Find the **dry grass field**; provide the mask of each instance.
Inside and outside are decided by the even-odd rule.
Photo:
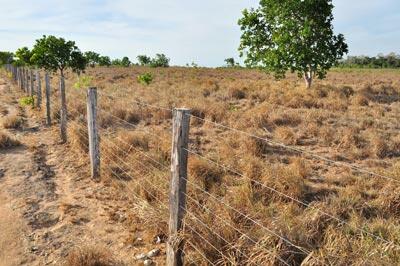
[[[123,221],[130,229],[126,234],[126,243],[135,244],[134,230],[138,225],[146,227],[145,241],[165,240],[168,224],[169,167],[171,142],[171,109],[175,107],[189,107],[192,111],[190,134],[188,192],[188,213],[185,218],[186,260],[192,265],[353,265],[400,265],[400,72],[395,70],[332,70],[326,80],[316,82],[310,90],[304,89],[303,81],[292,75],[281,81],[275,81],[271,76],[255,70],[229,69],[178,68],[154,69],[142,67],[120,68],[95,68],[87,69],[85,75],[93,78],[90,85],[98,88],[99,111],[98,115],[101,138],[102,181],[106,186],[115,188],[112,197],[126,199],[128,218]],[[69,119],[69,140],[78,161],[88,162],[85,118],[86,108],[86,89],[73,88],[79,77],[68,72],[66,82]],[[152,73],[155,79],[148,85],[139,84],[137,76],[148,72]],[[6,121],[8,127],[18,127],[18,121]],[[116,217],[118,210],[110,210],[110,218]],[[57,77],[52,78],[53,89],[57,86]],[[53,110],[58,110],[58,101],[54,101]],[[52,97],[57,98],[57,90]],[[58,113],[52,114],[56,120]]]

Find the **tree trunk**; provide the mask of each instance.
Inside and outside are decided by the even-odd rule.
[[[306,86],[307,89],[311,88],[313,77],[311,71],[306,72],[304,74],[304,78]]]

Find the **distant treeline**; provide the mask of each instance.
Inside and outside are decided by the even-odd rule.
[[[137,56],[138,63],[131,62],[129,58],[125,56],[121,58],[112,59],[108,56],[104,56],[92,51],[88,51],[82,54],[83,58],[85,61],[85,65],[92,67],[99,66],[117,66],[128,67],[132,65],[137,65],[153,67],[169,67],[170,59],[164,54],[158,54],[153,58],[146,55],[141,55]],[[0,66],[8,63],[12,63],[19,66],[29,66],[34,65],[32,58],[34,55],[34,51],[27,48],[29,47],[23,47],[19,49],[14,53],[6,51],[0,51]]]
[[[350,56],[346,59],[342,60],[339,64],[339,67],[360,68],[400,68],[400,55],[399,55],[395,53],[391,53],[387,55],[379,54],[379,55],[375,57],[363,56]]]

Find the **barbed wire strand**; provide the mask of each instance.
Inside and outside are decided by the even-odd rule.
[[[237,171],[231,169],[224,165],[218,163],[189,149],[184,149],[187,151],[192,154],[197,156],[227,171],[239,176],[252,182],[254,182],[269,190],[278,194],[293,201],[306,207],[314,209],[322,214],[327,216],[330,218],[335,220],[340,223],[345,224],[358,230],[361,232],[366,234],[388,244],[394,245],[398,247],[400,247],[400,246],[391,241],[385,239],[381,237],[371,233],[361,228],[360,228],[353,226],[349,223],[336,217],[313,206],[300,200],[285,194],[256,180],[249,178],[242,174]]]
[[[283,237],[271,230],[266,227],[259,222],[256,221],[252,218],[247,215],[246,215],[235,209],[235,211],[239,212],[240,214],[244,216],[250,220],[254,223],[261,227],[268,232],[273,235],[279,238],[283,241],[289,244],[298,249],[304,253],[308,255],[310,252],[296,245],[286,238]],[[121,162],[129,167],[124,160],[121,160]],[[202,191],[207,193],[209,193],[204,190]],[[232,208],[234,207],[229,206]]]
[[[205,224],[192,213],[191,212],[187,210],[188,213],[192,216],[199,220],[203,225],[204,226],[208,228],[206,229],[213,230]],[[118,159],[127,166],[129,167],[129,169],[133,170],[127,163],[117,156]],[[286,264],[286,262],[278,256],[278,258],[282,263]],[[117,167],[119,168],[127,174],[126,171],[118,166]],[[225,239],[223,237],[223,239],[226,243],[230,243]],[[108,151],[115,156],[116,156],[116,154],[112,152]],[[250,238],[246,235],[247,238],[252,239]],[[167,195],[165,192],[164,195]],[[235,230],[238,230],[236,227]],[[113,143],[111,142],[109,141],[109,143]],[[220,254],[224,256],[226,255]],[[257,244],[256,242],[253,243]],[[138,173],[138,172],[139,171],[135,172]],[[220,237],[222,238],[221,235]],[[269,252],[268,249],[267,251]],[[228,257],[227,259],[229,260]],[[138,160],[137,162],[139,162]]]
[[[285,149],[290,150],[307,155],[326,162],[340,166],[343,166],[359,172],[373,176],[382,178],[390,180],[395,182],[400,183],[400,180],[399,180],[367,170],[361,168],[347,163],[341,162],[336,161],[322,156],[305,150],[303,149],[285,145],[285,144],[274,141],[266,138],[260,137],[254,134],[218,123],[207,119],[201,118],[197,116],[190,114],[189,116],[202,121],[213,124],[216,126],[236,132],[259,140],[264,141],[270,144],[281,147]]]
[[[114,175],[116,177],[120,180],[122,185],[128,189],[136,199],[143,202],[147,202],[146,201],[137,196],[136,195],[136,194],[130,187],[126,185],[124,180],[118,176],[120,175],[114,171],[111,167],[107,166],[106,166]],[[186,224],[184,225],[187,227],[198,235],[204,240],[218,252],[224,257],[228,258],[220,251],[208,241],[203,237],[197,231],[188,225]],[[138,182],[134,182],[141,187],[148,193],[154,197],[164,208],[168,209],[168,207],[153,194],[148,190],[141,184]],[[210,261],[205,255],[196,248],[194,249],[206,260],[211,264],[216,265]],[[122,168],[119,166],[117,166],[118,168],[134,180],[134,178]],[[111,158],[106,155],[102,155],[108,160],[112,161]],[[190,244],[190,241],[186,240],[184,241]],[[82,137],[86,137],[79,133],[78,132]],[[111,179],[110,179],[113,183],[115,181]],[[81,125],[78,124],[78,126],[83,126]],[[76,125],[77,123],[73,121]]]
[[[189,225],[188,224],[184,225],[187,226],[190,230],[194,232],[198,235],[205,241],[214,249],[221,254],[221,256],[233,263],[231,260],[206,239],[193,228]],[[149,191],[143,186],[138,182],[134,182],[137,184],[142,187],[145,191],[154,197],[160,204],[168,209],[168,207],[152,193]],[[123,182],[123,179],[120,178],[118,174],[111,167],[107,167],[109,170],[113,172],[113,174]],[[154,183],[152,186],[149,182],[145,182],[147,183],[154,188],[155,188],[159,191],[160,191],[166,196],[168,196],[168,194],[164,192],[155,186]],[[133,178],[133,177],[129,175],[126,171],[118,165],[116,166],[127,175]],[[111,161],[115,162],[109,156],[105,155],[105,158]],[[115,154],[109,150],[108,150],[112,155],[116,156],[116,154]],[[188,211],[186,212],[195,217],[191,212]],[[122,159],[117,156],[117,158],[123,162]],[[137,170],[137,172],[135,170],[136,174],[140,173]],[[129,190],[133,193],[134,193],[130,188]],[[134,170],[130,167],[129,168],[130,170]]]

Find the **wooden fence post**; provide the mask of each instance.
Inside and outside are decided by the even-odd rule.
[[[23,67],[21,67],[21,88],[25,93],[25,68]]]
[[[25,92],[28,96],[29,94],[29,71],[26,67],[25,72],[25,87],[24,85],[25,89]]]
[[[23,90],[23,68],[21,67],[19,67],[19,73],[20,85],[20,89]]]
[[[50,92],[51,94],[50,85],[50,78],[48,72],[46,72],[45,75],[45,88],[46,106],[46,117],[47,125],[50,126],[51,124],[51,109],[50,102],[51,98]]]
[[[16,78],[17,86],[19,87],[20,86],[19,71],[19,67],[16,67]]]
[[[41,82],[40,73],[38,69],[36,72],[37,89],[37,99],[36,106],[39,108],[41,108],[42,96],[41,86]]]
[[[184,241],[181,237],[182,223],[185,214],[186,202],[187,167],[188,155],[189,128],[190,120],[190,109],[174,109],[173,114],[172,150],[171,159],[171,177],[169,203],[170,214],[169,223],[169,239],[167,245],[167,266],[179,266],[183,265],[184,259],[184,255],[183,251]]]
[[[60,95],[61,101],[60,120],[60,132],[62,144],[67,142],[67,106],[66,101],[65,84],[64,77],[62,76],[60,76]]]
[[[87,123],[88,127],[89,149],[89,153],[91,165],[91,176],[96,179],[100,177],[100,159],[99,138],[97,124],[96,120],[97,116],[97,89],[94,87],[92,87],[87,90]]]
[[[30,96],[34,96],[34,73],[32,68],[30,71]]]
[[[18,78],[17,73],[17,66],[14,65],[13,68],[14,72],[13,70],[14,78],[14,82],[17,83],[18,81],[18,80],[17,76]]]

